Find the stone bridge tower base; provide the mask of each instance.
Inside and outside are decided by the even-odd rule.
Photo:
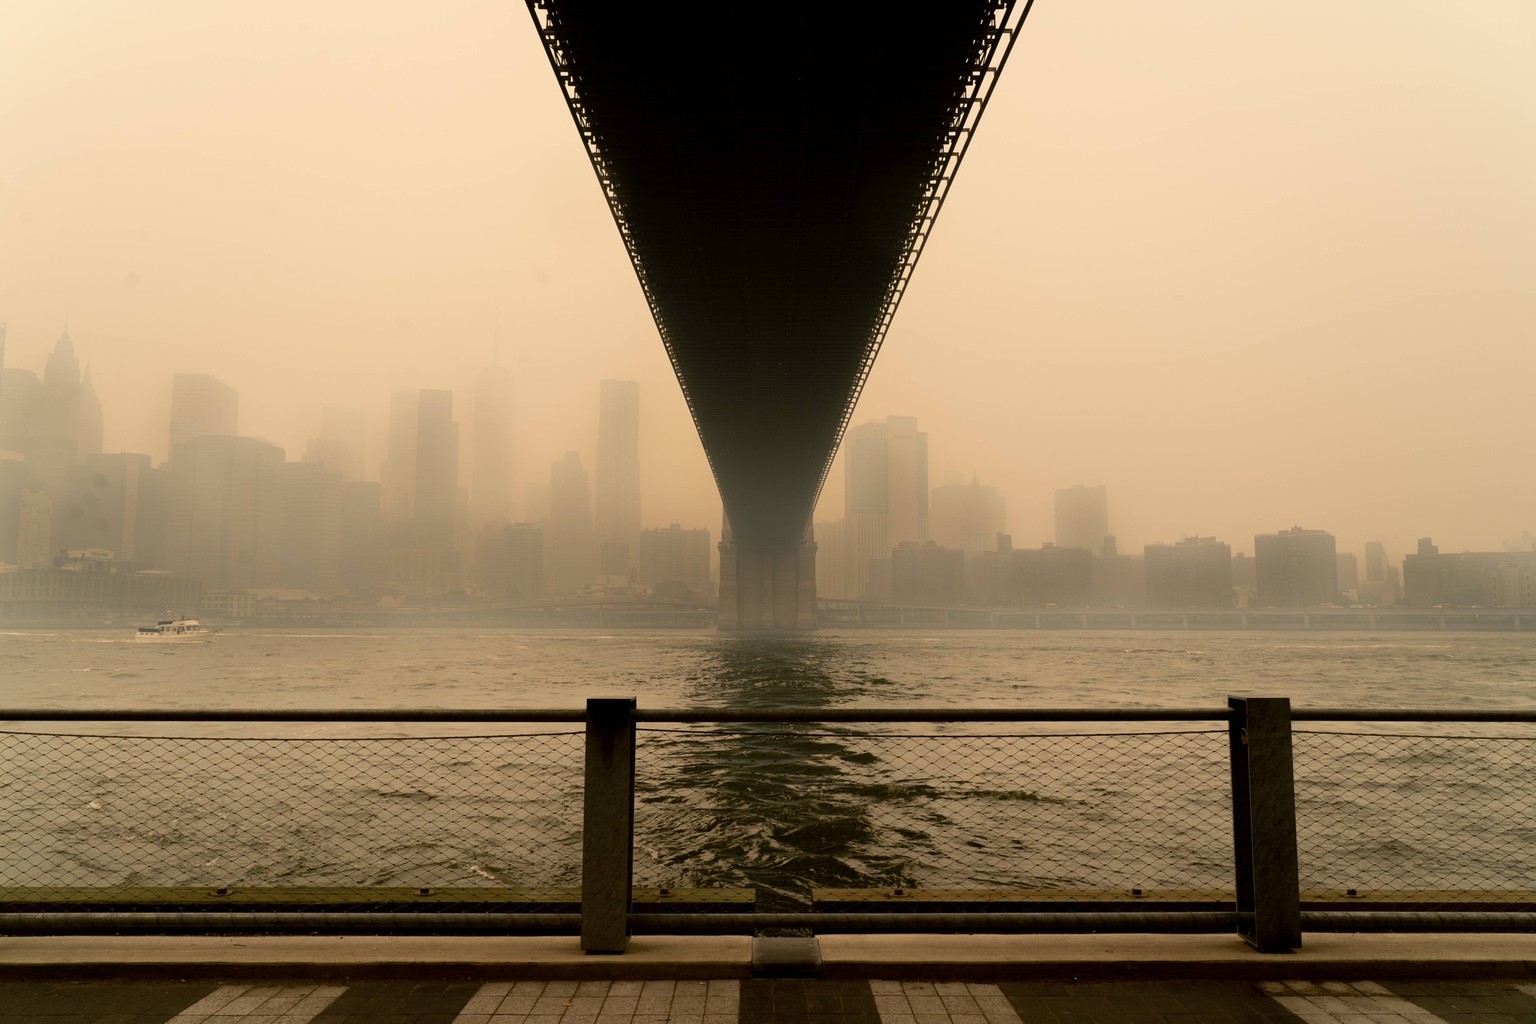
[[[738,544],[733,538],[727,522],[720,545],[720,593],[718,626],[721,631],[766,631],[811,630],[817,627],[817,601],[815,567],[817,546],[810,526],[799,543],[772,545]]]

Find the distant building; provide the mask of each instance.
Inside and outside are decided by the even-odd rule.
[[[66,549],[103,549],[113,551],[119,562],[147,568],[164,568],[169,492],[166,470],[152,468],[150,455],[125,453],[97,454],[88,457],[83,464],[71,467],[60,499],[53,508],[53,546]]]
[[[1536,607],[1536,551],[1471,552],[1451,554],[1441,553],[1428,537],[1419,541],[1417,552],[1404,558],[1403,580],[1406,604],[1417,607],[1448,606],[1506,608]]]
[[[899,604],[950,607],[966,604],[966,552],[957,548],[943,548],[930,541],[926,544],[904,543],[891,551],[892,595],[894,602]]]
[[[1365,567],[1364,578],[1359,585],[1359,599],[1364,605],[1384,607],[1396,604],[1400,593],[1400,577],[1397,569],[1388,560],[1384,544],[1379,541],[1372,541],[1365,544]]]
[[[544,535],[541,527],[527,522],[498,526],[487,526],[481,538],[479,556],[486,588],[492,596],[517,602],[533,602],[545,593],[544,566]]]
[[[848,559],[845,520],[820,522],[814,525],[813,534],[817,545],[816,562],[816,576],[818,597],[834,599],[846,599],[850,597],[848,589]]]
[[[1093,555],[1086,549],[1045,545],[1037,549],[1015,549],[1012,554],[1012,572],[1010,580],[1010,603],[1025,607],[1085,607],[1091,604]]]
[[[692,599],[705,603],[711,600],[710,558],[711,544],[710,531],[706,529],[684,530],[675,522],[666,529],[649,529],[639,532],[637,582],[656,588],[669,584],[679,584]]]
[[[339,589],[344,592],[367,591],[378,587],[386,578],[389,566],[388,551],[385,541],[382,511],[382,486],[378,482],[357,481],[343,484],[340,493],[340,520],[343,526],[339,540],[337,571]]]
[[[1359,597],[1360,582],[1357,556],[1352,552],[1337,552],[1337,588],[1344,600],[1351,603],[1355,603]]]
[[[172,399],[169,435],[169,450],[172,458],[177,446],[194,438],[206,436],[237,436],[238,393],[209,374],[175,374],[172,383]]]
[[[1110,532],[1107,505],[1107,487],[1076,485],[1055,491],[1055,547],[1060,548],[1082,548],[1096,555],[1105,554]]]
[[[1140,554],[1115,554],[1112,549],[1101,556],[1093,558],[1091,564],[1092,591],[1091,602],[1095,607],[1139,608],[1147,604],[1147,584],[1144,555]]]
[[[512,426],[513,402],[511,375],[504,367],[491,366],[476,373],[471,436],[473,471],[470,499],[470,520],[472,529],[477,531],[484,525],[510,523],[513,515],[512,456],[513,431]]]
[[[389,451],[383,474],[383,509],[390,526],[390,546],[418,550],[454,550],[457,542],[459,445],[458,424],[453,418],[452,391],[442,390],[406,390],[395,391],[391,398]]]
[[[1257,605],[1257,572],[1254,558],[1242,553],[1232,555],[1232,572],[1234,601],[1237,607],[1246,608]]]
[[[639,451],[639,384],[629,380],[603,380],[601,384],[597,447],[593,481],[593,530],[602,552],[598,574],[609,579],[626,580],[635,560],[635,548],[641,532],[641,497]]]
[[[929,535],[931,540],[941,547],[958,549],[970,553],[996,550],[996,538],[1005,528],[1005,502],[994,487],[981,485],[974,475],[969,485],[950,484],[934,488],[931,493],[929,515]]]
[[[310,592],[323,597],[335,596],[342,591],[340,569],[341,553],[343,485],[341,474],[323,465],[310,462],[296,462],[283,465],[282,494],[281,579],[283,587]]]
[[[566,594],[593,583],[596,576],[596,547],[593,530],[591,491],[586,471],[582,467],[579,454],[573,451],[551,465],[549,518],[544,536],[546,583],[552,594]]]
[[[1191,537],[1177,543],[1147,545],[1144,550],[1145,592],[1147,606],[1157,608],[1224,608],[1233,606],[1232,556],[1230,546],[1211,537]]]
[[[432,548],[392,548],[389,552],[388,584],[412,597],[428,598],[442,595],[459,588],[462,571],[460,553],[454,549]]]
[[[1282,607],[1293,608],[1335,605],[1340,602],[1337,580],[1338,569],[1336,543],[1333,535],[1325,531],[1294,527],[1284,532],[1255,535],[1256,604],[1261,607]]]
[[[366,462],[366,416],[362,410],[326,406],[322,408],[321,440],[326,442],[325,451],[339,463],[333,466],[340,474],[344,483],[360,482],[367,479]]]
[[[918,430],[916,417],[889,416],[886,420],[866,423],[849,429],[844,437],[846,590],[850,597],[889,598],[890,582],[889,565],[872,568],[872,562],[888,563],[891,549],[903,543],[925,543],[929,538],[928,434]],[[877,575],[872,586],[871,571]]]
[[[205,435],[181,443],[174,449],[169,468],[167,566],[174,575],[195,581],[210,590],[240,590],[275,586],[279,584],[283,512],[283,449],[257,438]]]

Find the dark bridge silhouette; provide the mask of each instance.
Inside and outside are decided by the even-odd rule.
[[[726,513],[721,570],[721,628],[810,628],[817,618],[811,514],[844,429],[943,201],[1032,0],[950,0],[918,5],[748,5],[687,0],[665,4],[527,1],[636,272],[702,440]]]

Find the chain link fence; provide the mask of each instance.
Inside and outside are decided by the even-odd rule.
[[[243,907],[349,910],[545,910],[574,903],[579,888],[583,735],[580,731],[509,735],[365,738],[132,736],[30,731],[0,733],[0,900],[5,909],[74,909],[237,910]]]
[[[1414,734],[1298,729],[1293,734],[1299,867],[1303,902],[1367,908],[1385,903],[1410,904],[1422,910],[1486,909],[1536,903],[1536,728],[1523,735],[1488,736],[1426,731]]]
[[[1233,884],[1230,787],[1226,730],[1030,734],[983,732],[918,733],[771,724],[753,728],[642,728],[637,739],[636,885],[756,887],[759,910],[1015,910],[1083,901],[1135,906],[1231,902]]]

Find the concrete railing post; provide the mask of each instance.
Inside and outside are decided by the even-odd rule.
[[[1240,915],[1239,933],[1260,952],[1288,952],[1301,947],[1299,882],[1290,709],[1289,698],[1228,698],[1233,713],[1229,728],[1236,894],[1236,908]]]
[[[632,898],[635,738],[635,698],[587,700],[584,807],[582,837],[581,949],[587,953],[624,953],[628,940],[628,919]]]

